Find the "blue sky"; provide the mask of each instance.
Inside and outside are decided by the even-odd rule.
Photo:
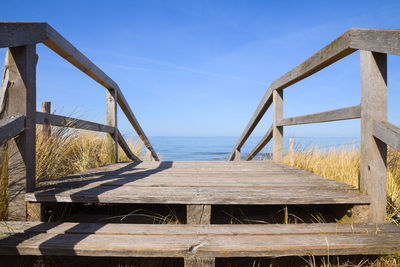
[[[0,12],[0,20],[19,21],[44,21],[50,24],[117,82],[146,133],[150,136],[169,135],[212,136],[239,136],[243,130],[270,83],[303,61],[351,27],[400,28],[400,1],[81,1],[41,1],[3,0]],[[77,116],[83,119],[105,122],[105,89],[43,45],[38,45],[37,98],[39,108],[41,101],[52,101],[52,107],[60,114]],[[285,90],[285,117],[300,115],[359,104],[360,94],[359,53],[354,54],[315,75]],[[359,136],[359,120],[351,121],[287,127],[285,131],[285,136]],[[389,120],[400,125],[400,108],[397,104],[400,98],[400,57],[389,56]],[[273,119],[270,110],[252,135],[263,135]],[[133,130],[120,110],[119,125],[123,133],[132,134]],[[0,56],[6,51],[2,48]]]

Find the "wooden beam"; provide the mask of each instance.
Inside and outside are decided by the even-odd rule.
[[[361,105],[354,106],[343,108],[317,113],[301,116],[292,117],[279,120],[277,123],[278,126],[284,126],[315,123],[344,120],[360,118],[361,114]]]
[[[361,147],[360,170],[360,190],[369,196],[371,203],[369,207],[369,222],[384,222],[386,218],[387,174],[386,173],[387,147],[385,143],[373,137],[373,121],[387,121],[387,55],[363,50],[360,53],[361,79]]]
[[[117,114],[117,90],[111,89],[106,89],[106,107],[107,125],[113,127],[114,131],[113,135],[109,134],[107,135],[108,155],[108,161],[110,164],[119,162],[118,161],[118,141]]]
[[[13,138],[25,130],[25,116],[21,115],[16,115],[18,116],[12,116],[8,118],[0,120],[0,144],[1,144]]]
[[[9,220],[26,220],[27,211],[24,197],[26,192],[30,192],[34,191],[36,182],[36,66],[37,60],[36,49],[36,45],[25,45],[27,46],[13,47],[8,49],[8,62],[9,78],[12,84],[9,88],[8,93],[8,102],[6,112],[7,116],[15,116],[18,114],[25,116],[25,130],[15,138],[8,141],[9,168],[8,179],[8,216]]]
[[[42,42],[46,40],[46,34],[47,23],[39,22],[0,22],[0,48],[13,47],[22,46],[30,44],[34,44]]]
[[[350,48],[388,54],[400,55],[400,29],[372,29],[354,28],[349,30],[350,34]]]
[[[268,143],[272,138],[273,129],[273,125],[271,125],[264,136],[263,137],[260,141],[246,157],[245,160],[248,161],[253,159]]]
[[[240,150],[243,145],[254,130],[257,125],[261,119],[272,103],[272,90],[273,89],[269,88],[263,97],[252,117],[243,132],[239,139],[235,145],[230,155],[229,159],[230,161],[234,160],[235,156],[235,151],[237,150],[241,151]]]
[[[141,160],[133,153],[124,139],[122,135],[117,128],[118,138],[117,137],[118,143],[122,149],[125,153],[131,160],[141,162]]]
[[[187,209],[187,225],[210,225],[211,219],[211,205],[186,205]],[[197,247],[194,246],[189,249],[189,251],[194,254],[184,258],[184,267],[215,267],[215,257],[197,257],[196,254]]]
[[[273,132],[272,130],[273,138],[273,160],[280,163],[283,162],[283,127],[278,125],[277,122],[283,118],[283,90],[275,90],[273,93],[274,112],[273,117]]]
[[[36,112],[36,124],[49,124],[54,126],[63,127],[67,127],[80,129],[94,131],[110,133],[114,133],[114,127],[97,123],[92,122],[78,119],[59,115],[51,114],[40,112]]]
[[[375,121],[373,123],[373,135],[380,140],[390,146],[399,151],[400,151],[400,128],[388,122],[382,121],[379,122]]]

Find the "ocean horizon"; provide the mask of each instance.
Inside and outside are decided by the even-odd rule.
[[[231,152],[239,137],[231,136],[150,136],[150,141],[161,160],[168,161],[188,161],[227,160]],[[294,138],[294,148],[299,150],[310,147],[314,147],[322,149],[327,149],[332,147],[353,146],[359,146],[360,142],[359,137],[284,137],[284,150],[288,151],[289,141],[290,138]],[[242,156],[246,156],[256,145],[261,140],[262,136],[255,136],[249,138],[242,148],[241,151]],[[271,157],[272,147],[272,141],[254,158],[257,159],[264,159]]]

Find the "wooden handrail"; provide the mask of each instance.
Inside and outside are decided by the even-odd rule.
[[[400,29],[368,29],[352,28],[343,34],[303,62],[273,82],[271,84],[263,97],[254,113],[234,147],[229,157],[229,161],[235,159],[235,153],[240,150],[249,137],[272,103],[272,99],[273,91],[278,90],[282,90],[304,79],[360,49],[364,50],[390,54],[400,55]]]
[[[159,159],[149,140],[135,117],[118,84],[107,75],[89,59],[76,48],[67,40],[47,23],[39,22],[0,22],[0,48],[26,45],[31,44],[42,43],[58,54],[87,75],[109,90],[117,90],[118,103],[135,130],[145,145],[151,152],[154,159],[158,161]]]
[[[25,116],[21,115],[16,115],[18,116],[12,116],[5,119],[0,120],[0,144],[1,144],[13,138],[22,132],[25,128]]]
[[[382,121],[375,122],[373,124],[373,135],[380,140],[390,146],[399,151],[400,151],[400,128],[388,122]]]
[[[361,106],[359,105],[338,109],[317,113],[306,115],[293,117],[289,118],[285,118],[278,121],[277,126],[285,126],[316,123],[327,122],[354,119],[360,118],[361,114]]]
[[[110,133],[114,133],[114,127],[97,123],[92,122],[78,119],[59,115],[52,114],[41,112],[36,112],[36,124],[49,124],[54,126],[65,127],[75,128],[80,129],[101,132]]]
[[[368,212],[370,222],[383,222],[386,217],[386,178],[387,144],[400,151],[400,128],[387,122],[387,54],[400,55],[400,29],[359,29],[355,28],[349,30],[306,60],[273,82],[268,89],[232,151],[229,160],[240,159],[240,150],[272,103],[274,104],[273,124],[267,133],[245,159],[250,160],[272,139],[274,140],[273,149],[273,160],[279,162],[283,162],[283,126],[361,118],[361,147],[360,170],[360,191],[367,194],[371,200]],[[333,63],[349,55],[360,49],[361,99],[360,105],[307,115],[288,118],[283,118],[283,90],[328,66]]]

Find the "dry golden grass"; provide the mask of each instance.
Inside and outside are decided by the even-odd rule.
[[[108,152],[108,144],[106,135],[80,131],[66,128],[54,128],[49,138],[45,138],[41,131],[37,131],[36,162],[36,173],[37,181],[49,180],[76,173],[91,168],[103,166],[109,163]],[[0,220],[4,220],[7,215],[7,182],[7,175],[6,160],[3,165],[1,170],[0,189],[1,193],[0,198]],[[128,142],[132,152],[137,156],[141,157],[142,151],[142,147],[141,143]],[[129,161],[129,159],[121,149],[119,149],[119,161]],[[18,168],[18,166],[8,166],[8,168]]]
[[[355,146],[345,146],[337,148],[321,149],[311,147],[294,150],[293,156],[287,155],[285,157],[285,163],[301,169],[309,171],[321,176],[358,187],[359,180],[360,158],[359,148]],[[400,153],[391,148],[388,149],[387,194],[387,209],[388,213],[387,220],[389,222],[399,223],[400,215]]]

